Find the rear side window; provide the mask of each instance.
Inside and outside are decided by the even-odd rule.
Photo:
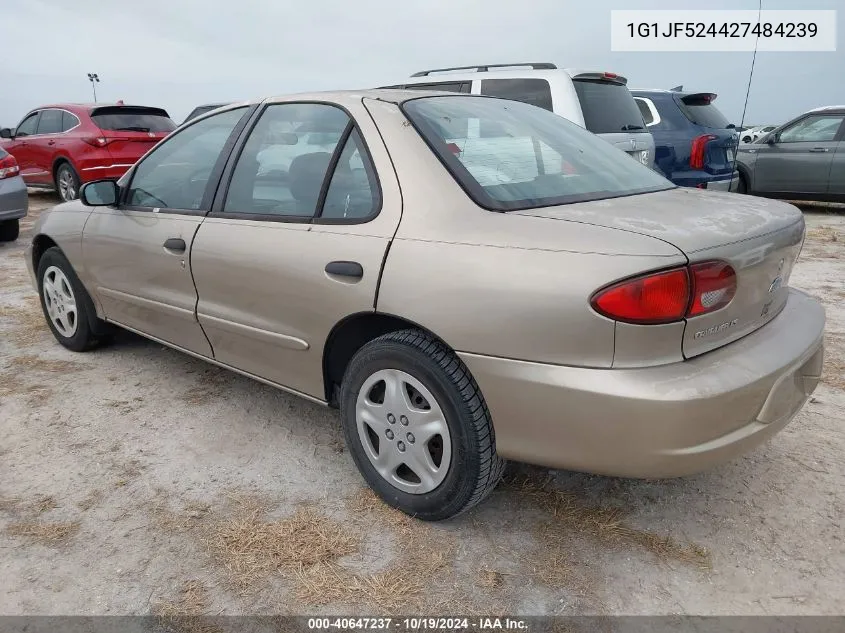
[[[43,111],[38,124],[38,134],[54,134],[62,131],[62,110],[48,109]]]
[[[573,83],[580,102],[586,129],[596,134],[602,134],[643,131],[645,129],[643,117],[628,88],[624,85],[608,81],[575,79]]]
[[[643,117],[644,121],[647,125],[654,123],[654,117],[648,105],[644,99],[635,98],[636,103]]]
[[[539,107],[549,111],[553,111],[552,98],[548,81],[544,79],[534,78],[527,78],[523,79],[489,79],[481,81],[481,94],[518,101]]]
[[[673,188],[672,184],[649,168],[633,160],[610,144],[560,116],[519,102],[479,97],[444,96],[415,99],[403,104],[403,110],[462,187],[479,206],[498,211],[507,211],[610,198]],[[480,129],[491,130],[490,135],[480,136]]]
[[[712,102],[716,95],[704,94],[702,95],[688,95],[684,97],[678,98],[678,104],[681,111],[690,122],[704,127],[724,129],[728,127],[729,121]]]
[[[71,113],[66,111],[62,111],[62,132],[68,131],[80,124],[80,122],[77,116]]]
[[[169,132],[175,129],[176,125],[169,117],[166,111],[156,108],[148,108],[125,106],[108,107],[98,108],[92,111],[91,117],[94,122],[101,130],[120,131],[155,132]]]

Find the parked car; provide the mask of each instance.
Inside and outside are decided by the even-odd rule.
[[[63,201],[76,199],[81,184],[103,178],[119,178],[137,160],[176,127],[165,110],[158,108],[117,104],[60,104],[41,107],[28,113],[14,130],[7,128],[0,129],[0,146],[15,157],[19,165],[21,174],[28,187],[55,188]]]
[[[19,233],[19,219],[26,216],[28,209],[28,196],[26,186],[20,174],[20,170],[15,158],[0,147],[0,242],[17,240]]]
[[[680,186],[730,191],[732,179],[736,182],[737,175],[734,170],[738,133],[713,103],[718,95],[711,93],[691,93],[669,90],[632,90],[634,97],[655,140],[655,167],[674,183]]]
[[[206,104],[198,106],[191,111],[188,116],[184,119],[183,124],[201,115],[224,106],[229,105],[229,102],[222,103],[218,103]]]
[[[845,106],[831,106],[812,110],[795,118],[765,135],[752,144],[740,146],[738,155],[739,183],[739,192],[778,198],[840,202],[845,202]]]
[[[322,404],[339,407],[348,450],[367,482],[387,503],[424,520],[445,519],[476,505],[497,484],[506,458],[554,467],[633,477],[669,477],[702,470],[750,449],[785,427],[820,381],[825,312],[817,301],[787,283],[804,238],[803,214],[787,203],[680,188],[571,122],[535,106],[490,97],[432,92],[375,90],[290,96],[224,108],[181,127],[136,164],[122,179],[83,185],[80,200],[41,214],[25,257],[51,331],[61,345],[78,352],[105,341],[113,324]],[[281,131],[315,123],[340,132],[332,151],[315,151],[306,143],[272,187],[260,182],[258,154],[274,141],[292,147]],[[477,127],[530,142],[512,145],[505,155],[491,142],[486,164],[511,169],[517,181],[484,184],[476,175],[483,147],[466,163],[455,139]]]
[[[769,132],[775,129],[778,126],[771,125],[766,126],[757,126],[740,132],[741,143],[750,143],[754,142]]]
[[[645,165],[652,166],[654,162],[654,141],[647,129],[627,87],[627,79],[615,73],[572,69],[558,69],[554,63],[516,63],[425,70],[414,73],[410,79],[389,88],[421,90],[435,90],[495,96],[531,104],[555,113],[598,135]],[[483,137],[483,130],[477,133]]]

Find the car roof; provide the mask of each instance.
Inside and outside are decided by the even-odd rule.
[[[841,113],[845,112],[845,105],[833,105],[831,106],[824,106],[812,109],[807,112],[830,112]]]
[[[481,95],[430,90],[413,90],[389,88],[318,92],[298,93],[286,95],[278,95],[248,102],[246,104],[270,103],[292,101],[335,102],[339,104],[357,102],[364,98],[375,99],[398,104],[410,100],[428,96],[477,97]],[[234,107],[245,103],[233,104]]]
[[[595,75],[607,72],[594,69],[576,68],[535,69],[530,68],[509,67],[505,68],[491,68],[490,70],[482,71],[438,72],[434,74],[419,76],[414,76],[397,81],[392,85],[404,85],[426,83],[444,83],[452,81],[465,81],[491,79],[510,79],[531,78],[556,79],[560,78],[562,73],[566,75],[571,79],[581,75]],[[616,76],[627,83],[627,78],[621,75]]]

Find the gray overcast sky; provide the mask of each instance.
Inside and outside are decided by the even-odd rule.
[[[311,90],[369,87],[398,81],[419,69],[442,66],[519,61],[552,61],[563,67],[582,67],[613,71],[627,76],[631,87],[672,87],[682,83],[687,90],[718,92],[717,106],[739,125],[752,53],[611,53],[610,48],[610,9],[701,9],[701,0],[533,0],[529,2],[478,0],[427,0],[409,3],[392,0],[313,0],[295,3],[267,0],[73,0],[1,0],[0,41],[5,52],[0,69],[0,125],[15,126],[26,111],[45,103],[92,101],[87,72],[99,72],[98,98],[165,107],[178,123],[196,104]],[[840,34],[836,53],[759,53],[745,121],[777,123],[815,106],[845,103],[845,45]],[[763,0],[763,9],[839,9],[837,33],[845,32],[845,3],[841,0]],[[757,9],[757,0],[709,0],[706,9]]]

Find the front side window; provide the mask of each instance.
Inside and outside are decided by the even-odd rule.
[[[225,144],[247,109],[239,108],[214,115],[187,127],[164,140],[137,167],[132,177],[126,201],[129,206],[192,210],[200,209],[208,180]]]
[[[16,137],[28,136],[36,133],[36,126],[38,119],[39,113],[37,112],[30,115],[23,120],[16,129],[15,134]]]
[[[553,112],[552,98],[548,81],[544,79],[534,78],[526,78],[524,79],[489,79],[481,81],[481,94],[514,100],[540,107]]]
[[[833,142],[845,116],[840,115],[827,115],[823,116],[810,116],[796,123],[782,131],[779,136],[779,142],[785,143],[806,142]]]
[[[340,109],[326,104],[304,103],[288,103],[267,106],[245,144],[235,167],[223,209],[223,213],[311,218],[316,214],[320,193],[334,153],[350,122],[349,117]]]
[[[54,134],[62,131],[62,110],[48,109],[43,111],[38,123],[37,130],[37,134]]]
[[[403,110],[456,179],[480,207],[501,211],[514,210],[625,196],[674,188],[672,184],[649,168],[635,161],[608,143],[567,120],[544,110],[521,103],[481,97],[443,97],[414,98],[403,105]],[[496,135],[479,135],[477,130],[498,130]],[[450,131],[459,135],[448,136]]]

